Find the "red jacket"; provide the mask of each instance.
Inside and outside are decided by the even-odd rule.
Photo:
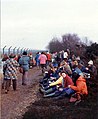
[[[64,88],[68,87],[68,85],[74,85],[73,81],[72,80],[67,74],[66,77],[64,79]]]
[[[51,54],[47,54],[47,60],[50,61],[51,61]]]

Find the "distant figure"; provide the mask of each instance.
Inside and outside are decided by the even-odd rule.
[[[97,69],[94,65],[92,60],[91,59],[88,63],[88,70],[90,74],[92,79],[96,79],[97,73]]]
[[[3,73],[3,76],[1,77],[2,79],[5,74],[6,69],[5,65],[5,61],[10,58],[9,57],[7,54],[5,54],[1,57],[3,57],[1,63],[1,64],[3,67],[2,66],[3,70],[2,69]],[[3,79],[2,85],[2,89],[4,89],[4,87],[5,81]]]
[[[40,65],[42,69],[42,72],[43,74],[46,67],[46,64],[47,58],[45,54],[43,53],[45,52],[42,52],[38,59],[40,60]]]
[[[7,54],[4,54],[2,61],[4,62],[5,61],[9,58]]]
[[[63,54],[63,58],[68,58],[68,53],[65,51]]]
[[[51,62],[51,55],[48,51],[46,55],[47,57],[47,64],[48,66]]]
[[[35,57],[36,65],[38,69],[40,66],[40,59],[39,61],[40,52],[37,52],[36,56]]]
[[[68,75],[71,76],[72,75],[72,71],[70,66],[67,62],[67,58],[66,56],[60,64],[60,67],[64,68],[62,69],[65,70]]]
[[[3,79],[3,63],[1,57],[0,60],[0,80]]]
[[[33,60],[33,54],[31,53],[29,53],[30,62],[29,63],[29,68],[33,68],[34,63]]]
[[[22,75],[23,73],[22,78],[22,85],[26,85],[26,81],[28,80],[28,73],[30,60],[29,56],[27,56],[27,52],[25,51],[24,51],[22,56],[19,60],[20,67],[23,68],[23,72]]]

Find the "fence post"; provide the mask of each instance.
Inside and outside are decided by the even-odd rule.
[[[17,50],[17,55],[19,52],[20,46]]]
[[[3,56],[5,52],[4,51],[6,47],[5,45],[3,48]]]
[[[15,52],[16,46],[13,50],[13,54],[17,54]]]
[[[12,46],[10,46],[8,50],[8,54],[10,54],[10,50]]]
[[[26,49],[26,50],[28,54],[28,50],[29,48]]]
[[[21,53],[22,55],[22,51],[24,47],[21,49]]]

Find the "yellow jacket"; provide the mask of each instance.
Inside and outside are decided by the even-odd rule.
[[[59,85],[57,84],[62,84],[63,77],[61,76],[58,80],[48,85],[50,86]]]
[[[63,78],[62,76],[56,81],[50,84],[50,86],[59,85],[65,86],[63,87],[65,88],[69,86],[67,85],[74,85],[74,84],[71,78],[67,75],[65,75],[67,76]]]

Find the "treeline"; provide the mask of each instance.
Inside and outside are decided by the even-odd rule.
[[[98,44],[96,43],[94,43],[91,41],[87,39],[89,38],[85,37],[82,39],[76,34],[69,34],[71,33],[63,35],[62,35],[60,40],[58,37],[54,37],[49,43],[47,47],[51,53],[58,52],[64,50],[66,51],[68,49],[72,52],[70,53],[75,53],[73,54],[78,55],[82,57],[87,56],[85,57],[92,58],[96,58],[94,57],[98,56]]]

